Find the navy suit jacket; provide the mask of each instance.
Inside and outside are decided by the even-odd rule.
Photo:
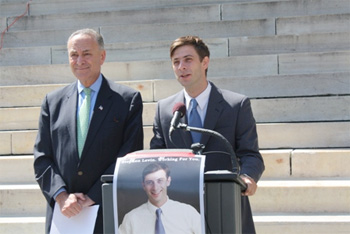
[[[95,233],[103,233],[102,202],[102,194],[100,177],[105,174],[113,174],[117,157],[121,157],[131,152],[143,149],[142,100],[140,93],[128,87],[109,81],[103,77],[102,84],[96,100],[84,148],[80,160],[78,155],[77,142],[77,115],[76,111],[78,98],[77,83],[75,82],[67,86],[47,94],[42,104],[38,132],[34,148],[34,163],[35,177],[48,203],[46,218],[46,233],[50,230],[53,208],[55,203],[53,196],[62,187],[66,189],[68,193],[85,193],[100,206],[95,228]]]
[[[251,108],[250,101],[246,96],[226,90],[219,89],[211,82],[212,87],[203,128],[213,130],[224,136],[231,144],[239,162],[241,174],[247,174],[257,182],[260,178],[264,170],[264,163],[258,147],[258,140],[255,120]],[[184,93],[181,91],[176,94],[158,102],[154,122],[153,129],[154,135],[150,143],[151,149],[168,148],[185,148],[190,149],[192,143],[191,134],[180,129],[175,130],[172,134],[172,141],[170,141],[169,134],[170,123],[173,116],[172,109],[175,104],[179,102],[185,103]],[[201,143],[205,145],[203,152],[206,156],[205,167],[205,171],[218,170],[232,170],[231,158],[227,154],[211,153],[209,152],[226,151],[221,140],[208,135],[202,135]],[[254,233],[255,231],[250,207],[248,197],[242,197],[242,221],[243,233]],[[187,124],[187,115],[179,121]]]

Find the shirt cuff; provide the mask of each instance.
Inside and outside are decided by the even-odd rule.
[[[54,194],[53,198],[56,202],[56,197],[61,193],[66,191],[66,189],[62,187],[63,188],[61,188]]]

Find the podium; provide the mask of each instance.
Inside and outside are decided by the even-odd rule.
[[[238,174],[227,171],[209,171],[204,174],[204,204],[206,224],[206,233],[233,233],[238,234],[242,233],[241,208],[241,188],[245,186]],[[103,217],[104,233],[106,234],[115,233],[115,223],[113,207],[113,175],[103,175],[101,179],[103,183],[102,187],[103,205],[102,203],[103,211]]]

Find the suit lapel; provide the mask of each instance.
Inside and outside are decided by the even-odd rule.
[[[223,108],[221,104],[224,100],[221,93],[218,90],[216,86],[212,83],[211,84],[212,86],[210,95],[205,119],[203,128],[207,129],[214,130],[215,127]],[[210,136],[208,135],[202,134],[201,143],[205,145],[206,145],[208,141]]]
[[[176,147],[190,149],[192,140],[190,132],[186,131],[182,129],[178,129],[173,132],[172,137],[173,143],[174,143]],[[185,103],[185,99],[184,97],[183,90],[176,95],[174,100],[175,101],[171,102],[175,104],[180,102],[182,103]],[[180,119],[180,123],[186,124],[188,123],[187,118],[187,114],[182,118]],[[173,113],[171,113],[171,118],[173,115]],[[171,112],[172,110],[173,106],[172,108],[171,106]]]
[[[106,79],[103,76],[103,80],[96,101],[93,111],[93,113],[88,132],[84,147],[82,154],[82,160],[87,151],[88,152],[89,148],[92,144],[96,135],[102,124],[107,114],[108,113],[112,103],[110,100],[110,98],[112,94],[111,89],[110,89]]]
[[[77,106],[77,100],[78,94],[76,81],[70,85],[70,86],[67,92],[66,97],[66,104],[64,105],[64,109],[61,110],[61,113],[65,115],[67,120],[67,130],[70,137],[73,141],[73,144],[72,142],[75,158],[77,160],[79,160],[79,157],[77,147],[77,130],[76,132],[77,124],[77,112],[76,114]],[[72,110],[75,110],[73,114],[72,115]]]

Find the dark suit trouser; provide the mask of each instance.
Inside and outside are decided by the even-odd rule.
[[[242,222],[242,233],[245,234],[256,234],[254,224],[252,217],[252,212],[251,212],[249,200],[247,196],[242,196],[241,201]]]

